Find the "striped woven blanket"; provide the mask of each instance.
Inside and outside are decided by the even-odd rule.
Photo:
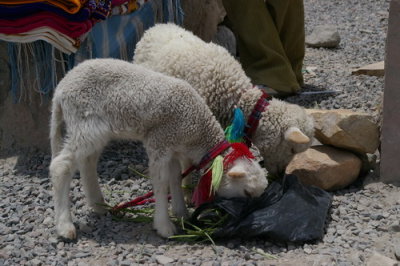
[[[104,58],[109,57],[132,61],[133,56],[136,44],[142,36],[144,31],[157,23],[163,23],[172,22],[181,25],[183,21],[183,12],[180,4],[180,0],[149,0],[133,13],[117,16],[113,16],[104,21],[96,24],[88,34],[78,50],[75,54],[68,55],[61,52],[53,46],[46,42],[42,41],[37,41],[30,43],[8,43],[9,64],[11,69],[11,89],[15,101],[29,101],[29,90],[34,90],[44,95],[51,95],[51,92],[57,84],[59,79],[63,77],[66,72],[77,64],[89,58]],[[34,77],[34,80],[26,78],[24,77]]]
[[[36,3],[48,3],[64,10],[69,13],[73,14],[79,12],[79,11],[87,0],[0,0],[0,4],[3,5],[18,5]]]

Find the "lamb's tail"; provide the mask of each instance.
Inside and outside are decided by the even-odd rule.
[[[50,124],[50,142],[51,146],[52,158],[56,157],[61,150],[63,141],[62,134],[63,115],[61,106],[59,102],[58,102],[55,97],[53,100],[51,117]]]

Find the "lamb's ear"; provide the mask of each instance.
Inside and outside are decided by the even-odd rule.
[[[285,132],[284,136],[285,140],[286,140],[293,143],[300,144],[305,144],[310,142],[310,138],[303,133],[299,128],[295,127],[291,127]]]
[[[246,174],[245,172],[232,171],[229,171],[227,174],[230,178],[243,178],[247,175]]]

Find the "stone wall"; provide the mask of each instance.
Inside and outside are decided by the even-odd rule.
[[[37,148],[44,151],[48,151],[49,145],[48,137],[49,101],[48,97],[44,97],[32,90],[28,90],[25,99],[21,99],[18,103],[15,103],[10,90],[10,71],[8,63],[7,43],[0,41],[0,151],[3,153],[15,153],[21,148]],[[22,77],[21,78],[31,79],[34,77]]]

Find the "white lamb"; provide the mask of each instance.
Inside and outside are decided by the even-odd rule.
[[[228,53],[227,49],[212,43],[206,43],[188,31],[174,24],[158,24],[145,32],[143,37],[137,44],[133,61],[152,69],[187,81],[200,93],[222,126],[226,127],[232,119],[234,105],[238,105],[243,110],[246,119],[250,115],[262,93],[260,89],[254,88],[238,61]],[[264,159],[265,166],[271,174],[281,173],[296,153],[304,151],[310,146],[313,135],[313,121],[300,106],[273,99],[261,116],[258,127],[252,138],[252,142],[259,150]]]
[[[172,209],[178,217],[186,217],[187,213],[181,188],[181,160],[196,165],[207,152],[224,139],[224,132],[201,97],[187,82],[163,75],[134,64],[114,59],[94,59],[83,62],[70,71],[61,81],[56,88],[53,99],[50,134],[53,160],[50,165],[50,175],[53,183],[57,232],[62,237],[72,239],[76,237],[76,230],[71,220],[69,194],[71,179],[76,170],[80,171],[83,187],[88,204],[97,212],[105,211],[99,204],[104,203],[97,177],[96,167],[99,156],[104,146],[112,139],[129,139],[142,141],[149,157],[149,168],[152,179],[156,202],[153,226],[161,236],[167,237],[175,233],[175,228],[168,216],[168,204],[167,195],[169,186],[172,198]],[[222,196],[260,196],[267,184],[264,171],[254,160],[238,159],[225,174],[218,194]],[[66,135],[64,141],[62,135],[62,127],[65,123]]]

